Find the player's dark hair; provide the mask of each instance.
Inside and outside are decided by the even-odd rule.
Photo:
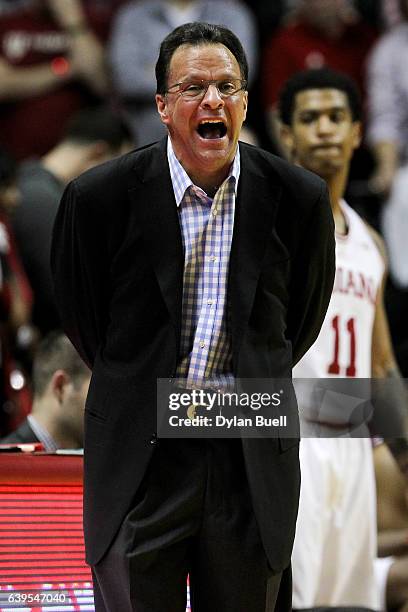
[[[32,377],[34,390],[34,395],[42,397],[54,373],[58,370],[63,370],[70,378],[75,388],[79,388],[90,372],[69,340],[65,335],[59,332],[50,332],[40,343],[37,349],[34,357]]]
[[[169,68],[171,60],[174,53],[180,45],[190,45],[194,46],[208,44],[223,44],[233,54],[239,65],[242,79],[248,81],[248,62],[242,45],[236,35],[224,26],[211,24],[203,22],[193,22],[181,25],[171,32],[161,43],[159,55],[155,68],[157,85],[157,93],[163,95],[167,92]]]
[[[81,110],[72,117],[68,122],[63,139],[82,144],[88,144],[100,141],[107,143],[112,150],[118,150],[124,143],[132,141],[132,136],[128,127],[119,114],[104,107],[92,107]]]
[[[278,102],[278,110],[281,121],[287,125],[291,125],[295,104],[295,99],[297,94],[305,90],[314,89],[336,89],[342,91],[347,97],[353,121],[357,121],[361,119],[361,102],[359,93],[353,80],[348,76],[340,72],[327,68],[313,69],[298,72],[287,81],[280,92]]]

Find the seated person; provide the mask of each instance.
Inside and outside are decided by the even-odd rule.
[[[39,345],[33,362],[33,379],[34,393],[32,411],[18,428],[0,441],[0,444],[17,444],[41,442],[47,452],[65,448],[74,449],[83,448],[83,413],[90,380],[90,371],[83,362],[66,336],[55,332],[48,335]]]

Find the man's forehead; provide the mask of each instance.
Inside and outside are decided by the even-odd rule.
[[[347,94],[343,91],[335,88],[311,88],[298,92],[295,97],[294,112],[301,112],[305,110],[314,110],[321,111],[333,108],[345,109],[350,111],[350,106]]]
[[[227,47],[220,43],[196,44],[198,45],[186,44],[182,45],[176,49],[170,61],[169,72],[171,76],[182,74],[188,75],[191,73],[196,73],[205,72],[209,70],[221,72],[225,73],[225,75],[236,74],[240,75],[240,68],[237,59]]]

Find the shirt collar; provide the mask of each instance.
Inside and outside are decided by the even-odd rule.
[[[167,155],[176,204],[179,207],[187,189],[194,184],[178,160],[173,149],[170,137],[168,137],[167,146]],[[229,179],[231,176],[235,178],[235,195],[237,194],[239,175],[240,177],[240,157],[239,146],[237,146],[236,154],[227,179]]]
[[[39,441],[43,444],[46,451],[50,452],[54,452],[58,449],[56,442],[46,429],[38,422],[32,414],[28,414],[27,419],[31,428],[37,437]]]

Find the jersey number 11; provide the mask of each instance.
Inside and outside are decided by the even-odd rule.
[[[332,320],[331,324],[334,331],[334,354],[333,359],[328,368],[328,373],[334,375],[342,375],[348,377],[356,377],[356,344],[355,323],[355,319],[353,318],[348,319],[345,326],[341,325],[342,322],[339,315],[336,315]],[[345,334],[340,332],[344,329],[347,333],[349,345],[349,363],[344,372],[341,372],[341,368],[339,362],[340,342],[346,341]]]

